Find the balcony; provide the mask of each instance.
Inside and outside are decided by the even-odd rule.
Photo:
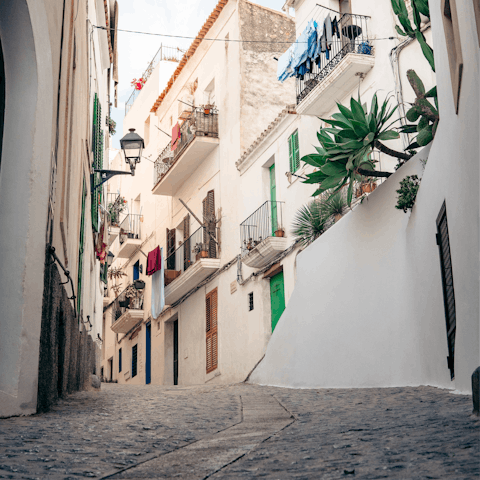
[[[115,300],[112,306],[112,322],[111,329],[116,333],[127,333],[141,321],[143,320],[144,313],[143,306],[143,290],[137,290],[133,285],[129,285]]]
[[[272,261],[276,256],[287,248],[288,243],[283,225],[283,202],[267,201],[243,222],[240,224],[241,242],[241,250],[242,262],[246,265],[255,268],[259,268],[263,267]]]
[[[360,15],[344,14],[339,21],[340,39],[334,34],[328,61],[325,54],[321,54],[318,65],[314,61],[311,71],[306,73],[302,78],[297,76],[296,83],[297,111],[299,115],[311,115],[324,117],[334,109],[337,101],[340,101],[358,87],[359,80],[372,69],[375,63],[373,45],[368,33],[368,21],[369,17]]]
[[[205,227],[200,227],[197,231],[192,234],[182,245],[166,258],[165,281],[165,301],[167,305],[171,305],[213,273],[220,267],[220,261],[217,257],[217,246],[213,240],[207,235]],[[214,237],[218,238],[217,232]]]
[[[200,164],[219,144],[218,131],[218,113],[217,109],[211,109],[207,115],[204,109],[197,107],[181,125],[181,140],[176,149],[172,152],[170,144],[161,152],[155,162],[154,171],[153,194],[173,196],[178,189]]]
[[[143,216],[139,214],[128,214],[120,224],[119,241],[120,247],[117,256],[119,258],[129,258],[140,246],[142,242],[141,237],[141,223],[143,220]]]

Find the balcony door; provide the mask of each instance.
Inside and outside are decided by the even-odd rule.
[[[173,323],[173,383],[174,385],[178,385],[178,357],[179,345],[178,338],[178,319],[176,319]]]
[[[146,326],[146,361],[145,368],[146,380],[146,384],[150,384],[151,382],[151,323],[149,322]]]
[[[276,192],[275,167],[275,163],[269,168],[270,184],[270,189],[271,211],[271,216],[272,236],[275,236],[275,232],[278,228],[278,217],[277,213]]]

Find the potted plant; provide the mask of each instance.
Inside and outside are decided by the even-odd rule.
[[[360,187],[362,194],[369,193],[373,192],[376,188],[377,186],[376,179],[370,179],[361,183]]]
[[[208,245],[205,243],[197,243],[194,248],[193,251],[196,255],[196,259],[197,261],[202,258],[208,258]]]
[[[284,237],[285,235],[285,230],[281,227],[276,230],[275,229],[274,235],[277,237]]]
[[[145,287],[145,282],[142,280],[138,279],[134,281],[134,285],[135,289],[139,290],[143,290]]]
[[[141,309],[143,297],[143,290],[142,292],[136,289],[134,285],[132,284],[127,288],[125,292],[125,296],[129,301],[129,308],[136,309]]]
[[[204,104],[206,105],[203,105],[204,114],[207,115],[209,115],[211,112],[211,108],[212,110],[213,105],[209,104]]]
[[[130,301],[128,300],[120,300],[119,302],[119,306],[122,308],[128,308],[130,303]]]
[[[116,133],[116,123],[111,117],[107,116],[106,117],[106,125],[108,126],[109,132],[111,135],[115,135]]]

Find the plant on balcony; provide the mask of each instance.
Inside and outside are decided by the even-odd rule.
[[[325,210],[325,205],[319,199],[315,199],[306,205],[302,206],[297,212],[292,223],[292,232],[294,237],[301,245],[306,246],[310,244],[326,231],[328,216]]]
[[[421,180],[419,179],[417,175],[412,175],[404,178],[400,183],[400,188],[396,191],[399,195],[398,196],[397,204],[395,208],[402,210],[406,213],[408,210],[413,208],[420,185]]]
[[[308,179],[302,183],[319,184],[319,188],[314,192],[313,197],[328,190],[332,190],[331,196],[348,184],[347,203],[350,207],[353,196],[353,189],[355,182],[362,181],[363,177],[388,177],[392,173],[375,170],[376,160],[371,159],[371,153],[375,148],[386,154],[406,161],[410,159],[412,155],[407,153],[394,151],[381,142],[399,138],[399,133],[391,128],[396,121],[387,124],[398,107],[389,108],[389,97],[379,106],[376,93],[372,98],[370,113],[366,104],[361,104],[360,100],[351,99],[349,108],[337,103],[339,109],[338,113],[333,114],[332,119],[322,120],[332,127],[321,128],[317,135],[321,146],[316,148],[318,153],[304,156],[301,160],[319,169],[315,172],[307,175]]]
[[[328,219],[334,219],[335,223],[339,221],[344,214],[347,207],[347,202],[344,189],[342,189],[332,195],[320,200],[320,203],[324,205],[323,209]]]
[[[196,256],[196,260],[200,259],[201,258],[208,258],[208,244],[206,243],[196,243],[193,249],[193,252]]]
[[[107,209],[110,216],[110,221],[113,226],[118,226],[119,222],[120,213],[121,213],[125,210],[127,206],[127,202],[124,197],[118,196],[114,202],[108,204]]]
[[[131,85],[137,90],[141,90],[145,84],[146,83],[146,79],[141,77],[139,79],[135,79],[135,78],[132,80]]]
[[[116,133],[116,123],[111,117],[107,116],[106,119],[106,125],[108,126],[109,132],[111,135],[115,135]]]
[[[115,296],[118,296],[120,292],[122,284],[121,283],[117,283],[118,280],[127,275],[119,268],[110,267],[107,274],[108,279],[112,280],[114,281],[114,285],[112,285],[112,289],[114,292]]]
[[[128,287],[127,288],[125,292],[125,296],[129,301],[129,308],[134,309],[140,309],[142,308],[143,300],[143,290],[137,290],[133,284]]]

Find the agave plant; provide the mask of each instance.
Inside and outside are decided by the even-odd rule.
[[[416,38],[420,45],[422,50],[422,52],[435,73],[434,53],[432,48],[427,43],[424,35],[421,30],[421,19],[420,14],[424,15],[425,17],[430,18],[430,14],[428,0],[411,0],[411,3],[414,23],[416,28],[412,27],[404,0],[391,0],[392,8],[402,27],[397,25],[396,29],[399,34],[403,36],[407,36],[411,38]]]
[[[325,205],[324,209],[329,218],[334,217],[337,222],[338,216],[344,215],[347,205],[347,201],[344,192],[344,188],[330,196],[324,200],[324,205]]]
[[[419,120],[417,124],[410,124],[402,126],[399,130],[404,133],[417,133],[415,141],[406,148],[409,149],[425,146],[432,141],[435,135],[439,121],[437,89],[436,85],[427,92],[423,83],[414,70],[407,70],[407,77],[417,97],[415,101],[407,112],[406,117],[409,122],[415,122]],[[428,98],[433,98],[435,106],[428,100]]]
[[[297,211],[292,224],[292,231],[293,235],[300,244],[304,246],[308,245],[318,238],[327,228],[326,222],[330,216],[325,212],[323,203],[317,199],[312,201],[308,204],[303,206]]]
[[[337,103],[340,112],[333,114],[332,119],[321,119],[332,128],[323,128],[316,134],[321,146],[315,147],[318,153],[302,156],[302,161],[319,169],[315,172],[307,175],[308,179],[303,183],[319,184],[319,188],[314,192],[313,197],[331,189],[333,194],[348,183],[347,202],[350,206],[353,196],[353,186],[356,181],[361,181],[362,176],[387,177],[392,175],[388,172],[375,171],[375,161],[370,158],[374,147],[386,154],[407,161],[413,155],[393,150],[385,146],[382,142],[399,138],[398,132],[390,128],[397,120],[387,124],[398,107],[389,107],[388,97],[379,108],[377,95],[374,94],[369,114],[366,104],[362,105],[359,100],[351,99],[349,108]]]

